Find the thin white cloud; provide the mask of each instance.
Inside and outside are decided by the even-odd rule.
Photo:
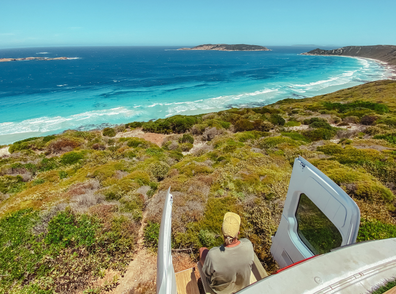
[[[0,33],[0,36],[13,36],[16,34],[12,33]]]

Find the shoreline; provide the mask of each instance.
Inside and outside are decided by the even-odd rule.
[[[366,57],[357,56],[339,55],[319,54],[300,53],[299,55],[310,56],[315,56],[334,57],[340,57],[351,58],[367,60],[373,61],[379,64],[383,67],[388,69],[390,73],[392,73],[390,77],[388,79],[392,80],[396,80],[396,65],[390,64],[388,62],[378,59]]]
[[[203,100],[186,101],[177,103],[172,103],[168,108],[173,110],[167,112],[167,109],[163,109],[164,113],[161,117],[153,118],[149,118],[140,116],[122,121],[118,121],[111,117],[105,122],[107,125],[103,127],[103,123],[92,122],[92,128],[87,128],[84,130],[89,130],[100,129],[109,126],[114,126],[135,121],[148,121],[152,119],[156,120],[162,118],[164,119],[176,115],[195,115],[221,111],[235,107],[238,108],[252,108],[272,104],[279,100],[290,98],[297,98],[295,99],[308,98],[334,92],[339,90],[348,88],[354,85],[352,82],[344,83],[341,89],[338,85],[329,85],[327,80],[320,80],[309,83],[308,81],[305,86],[309,87],[309,84],[321,84],[325,83],[327,91],[309,89],[300,95],[293,95],[289,93],[283,97],[279,97],[279,93],[286,89],[281,88],[257,94],[253,93],[247,93],[239,95],[234,95],[214,97]],[[29,132],[7,133],[0,136],[0,144],[7,145],[12,144],[13,142],[36,136],[44,136],[54,134],[59,134],[65,131],[65,128],[53,129],[46,132],[36,132],[37,128],[33,128]],[[396,80],[396,71],[394,67],[383,61],[371,58],[348,56],[337,56],[373,61],[380,65],[383,70],[383,75],[389,75],[385,79]],[[87,126],[91,123],[76,126],[71,126],[67,129],[77,130],[82,127]],[[158,108],[162,110],[162,104],[158,103],[152,111],[157,112]],[[263,96],[256,101],[251,96],[257,95]],[[290,85],[291,88],[302,89],[295,85]],[[201,108],[203,103],[208,107]],[[152,107],[142,105],[143,108]],[[65,116],[65,122],[69,116]],[[333,56],[331,55],[319,55],[322,56]],[[16,129],[11,126],[9,129]],[[317,54],[308,54],[312,56]],[[381,74],[382,70],[377,72]],[[191,103],[191,107],[187,104]],[[365,82],[358,84],[364,84]],[[16,122],[19,124],[22,122]]]

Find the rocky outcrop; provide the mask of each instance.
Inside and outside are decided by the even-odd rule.
[[[377,45],[375,46],[349,46],[331,50],[324,50],[318,48],[308,52],[301,54],[304,55],[328,55],[345,56],[358,57],[371,58],[386,62],[390,65],[396,65],[396,46],[390,45]]]
[[[236,44],[235,45],[221,44],[203,44],[205,45],[201,45],[191,48],[181,48],[177,50],[207,50],[226,51],[271,51],[271,50],[265,47],[257,45]]]
[[[4,62],[19,61],[23,61],[40,60],[47,60],[45,61],[54,60],[64,60],[73,59],[75,58],[61,57],[52,58],[42,57],[27,57],[23,58],[0,58],[0,62]]]

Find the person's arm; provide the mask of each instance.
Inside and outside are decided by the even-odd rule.
[[[204,247],[201,247],[199,250],[200,259],[199,261],[203,267],[208,251],[209,252],[208,248]]]

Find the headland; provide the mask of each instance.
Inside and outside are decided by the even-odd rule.
[[[196,46],[192,48],[181,48],[177,50],[206,50],[225,51],[272,51],[266,47],[257,45],[237,44],[232,45],[226,44],[204,44],[202,45]]]
[[[336,49],[326,50],[318,48],[302,54],[303,55],[322,55],[341,56],[358,57],[375,59],[380,61],[385,62],[389,65],[396,66],[396,46],[392,45],[376,45],[374,46],[348,46]]]

